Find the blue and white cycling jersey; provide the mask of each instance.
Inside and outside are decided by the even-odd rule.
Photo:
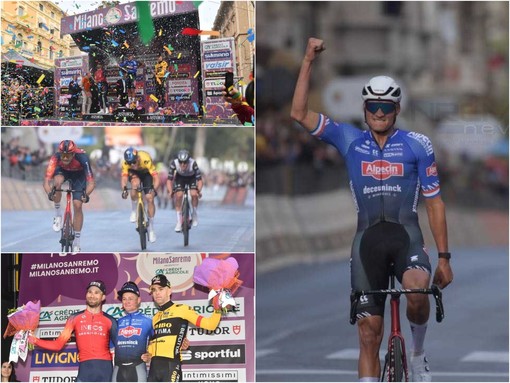
[[[424,197],[431,198],[440,194],[440,188],[433,148],[429,139],[421,134],[397,129],[381,150],[369,130],[364,131],[348,124],[335,122],[326,116],[321,114],[317,128],[310,132],[314,136],[336,147],[346,162],[350,181],[350,186],[358,213],[358,232],[382,221],[397,223],[404,225],[418,225],[417,207],[420,189]]]
[[[152,320],[138,311],[133,313],[129,313],[118,320],[118,330],[117,343],[115,349],[115,364],[122,363],[137,362],[141,361],[141,355],[145,353],[147,349],[148,339],[153,334],[152,324]]]

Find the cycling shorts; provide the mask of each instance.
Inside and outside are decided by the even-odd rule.
[[[87,360],[79,363],[79,367],[78,374],[76,380],[78,382],[111,382],[113,368],[111,360]]]
[[[144,192],[145,194],[149,194],[150,190],[153,186],[153,178],[151,174],[149,172],[145,171],[140,171],[129,169],[128,172],[128,181],[129,179],[130,183],[133,177],[139,178],[144,188]]]
[[[129,364],[123,364],[115,365],[113,369],[112,382],[147,382],[147,370],[145,362],[137,364],[134,362]]]
[[[351,258],[351,286],[353,291],[387,289],[389,284],[390,263],[394,263],[394,270],[397,280],[401,283],[404,272],[411,269],[420,269],[430,274],[431,268],[428,255],[425,250],[421,231],[417,225],[405,226],[400,224],[388,222],[380,222],[356,233],[353,244]],[[384,308],[386,295],[369,295],[360,297],[357,309],[357,319],[374,315],[384,316]]]
[[[184,191],[184,188],[186,184],[188,185],[190,189],[197,189],[197,180],[195,175],[190,176],[188,177],[177,174],[176,174],[174,178],[172,186],[173,186],[173,192]]]
[[[155,356],[151,360],[151,362],[147,382],[178,382],[182,381],[182,374],[181,365],[180,361],[175,360],[167,358]]]
[[[64,179],[70,181],[70,187],[74,190],[78,190],[72,193],[73,197],[73,200],[81,200],[83,193],[86,189],[87,182],[86,181],[86,176],[84,171],[71,171],[65,170],[61,167],[57,167],[54,173],[54,177],[60,175],[64,177]]]
[[[135,81],[136,75],[134,74],[128,73],[126,79],[126,88],[129,89],[135,89]]]

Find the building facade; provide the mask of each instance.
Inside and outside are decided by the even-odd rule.
[[[253,36],[248,32],[255,32],[255,1],[222,1],[215,19],[213,29],[220,32],[221,38],[229,37],[233,37],[235,42],[236,66],[238,76],[243,79],[243,84],[248,84],[251,72],[254,68],[255,42]]]
[[[56,58],[69,56],[70,50],[71,36],[65,36],[60,39],[60,23],[65,14],[56,4],[46,1],[2,1],[0,4],[1,18],[3,27],[1,34],[2,39],[1,52],[3,54],[10,50],[14,50],[35,64],[45,69],[52,70],[54,67],[54,61]]]

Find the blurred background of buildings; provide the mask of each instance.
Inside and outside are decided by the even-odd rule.
[[[362,87],[372,76],[384,74],[394,77],[403,88],[402,111],[397,120],[398,127],[428,135],[434,146],[442,188],[442,196],[447,206],[450,246],[475,246],[481,243],[508,245],[508,79],[509,13],[508,2],[491,1],[447,2],[426,1],[420,2],[378,1],[294,2],[257,2],[257,68],[256,182],[257,188],[257,263],[294,258],[314,259],[321,254],[348,254],[356,226],[356,216],[344,163],[335,148],[312,137],[300,126],[290,119],[290,107],[296,82],[308,39],[313,36],[324,40],[326,49],[314,63],[309,96],[309,107],[338,121],[349,122],[365,130],[361,94]],[[434,245],[422,210],[422,229],[428,246]]]

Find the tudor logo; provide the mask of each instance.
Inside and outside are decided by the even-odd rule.
[[[241,331],[241,326],[239,325],[233,325],[233,332],[235,335],[239,335]]]
[[[438,175],[437,171],[437,167],[435,162],[433,162],[430,167],[427,167],[426,169],[426,173],[427,177],[433,176],[437,176]]]
[[[378,160],[370,162],[362,161],[362,176],[370,176],[377,180],[384,180],[388,179],[393,176],[403,176],[404,172],[403,163],[391,163],[385,160]]]

